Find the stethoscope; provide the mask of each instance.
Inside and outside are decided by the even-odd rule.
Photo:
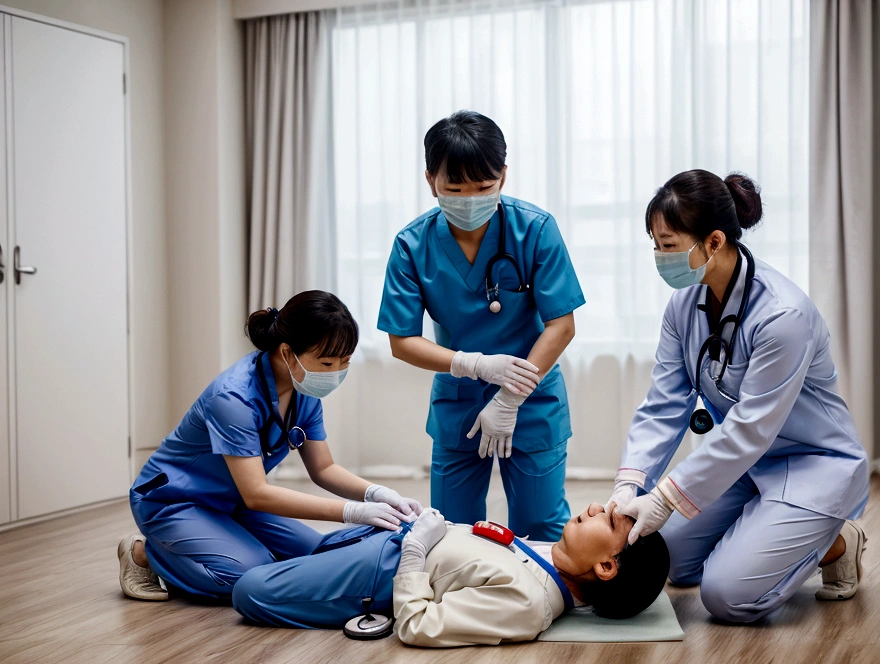
[[[290,450],[295,450],[303,446],[306,439],[305,431],[295,424],[298,404],[297,399],[298,393],[294,390],[291,396],[289,405],[283,421],[270,404],[271,414],[271,419],[260,433],[261,445],[264,456],[271,456],[272,452],[267,442],[267,429],[273,423],[277,424],[286,438]],[[263,370],[263,352],[256,360],[261,381],[267,395],[271,395],[266,377]]]
[[[737,334],[747,306],[755,273],[754,260],[749,250],[740,242],[735,243],[747,260],[746,275],[742,299],[737,313],[726,316],[720,320],[712,334],[705,340],[700,349],[695,370],[695,389],[698,395],[697,409],[692,413],[689,426],[695,434],[702,435],[713,429],[714,423],[710,413],[705,407],[701,384],[702,365],[705,354],[709,351],[711,360],[716,363],[720,362],[720,369],[712,378],[717,391],[722,397],[735,404],[739,402],[738,398],[728,393],[720,384],[729,364]],[[733,322],[733,331],[729,342],[723,338],[724,327]]]
[[[486,268],[486,277],[485,284],[487,300],[489,301],[489,310],[494,314],[500,313],[502,307],[499,297],[500,285],[496,281],[494,286],[490,285],[492,278],[492,269],[501,261],[507,261],[512,264],[516,272],[519,285],[515,292],[526,292],[530,287],[525,281],[519,265],[515,257],[506,251],[506,220],[503,206],[500,202],[497,207],[499,215],[500,229],[497,253],[489,261]]]

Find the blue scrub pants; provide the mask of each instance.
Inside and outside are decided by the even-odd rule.
[[[661,531],[669,549],[671,561],[670,582],[680,585],[700,584],[701,599],[706,609],[719,620],[732,623],[750,623],[765,617],[784,603],[817,571],[819,562],[830,548],[844,524],[843,520],[777,501],[762,499],[753,481],[745,474],[738,482],[700,514],[689,521],[676,511]]]
[[[311,555],[253,568],[245,573],[234,586],[232,600],[234,608],[245,617],[257,623],[279,627],[340,629],[350,618],[363,614],[362,598],[373,597],[372,610],[386,614],[393,608],[392,597],[393,579],[399,563],[401,542],[411,525],[405,523],[400,533],[367,526],[362,526],[328,533]]]
[[[503,484],[508,503],[508,527],[517,535],[539,541],[556,541],[561,537],[562,529],[570,517],[570,509],[565,497],[564,486],[567,451],[567,441],[549,449],[525,453],[517,448],[515,436],[511,458],[498,460]],[[480,433],[474,438],[477,442],[473,450],[454,450],[435,443],[433,447],[431,474],[431,506],[440,511],[448,521],[470,524],[486,519],[486,500],[494,457],[480,458],[477,452]]]
[[[143,500],[133,500],[131,506],[138,528],[146,537],[146,553],[152,569],[168,584],[193,595],[218,599],[228,599],[237,580],[249,569],[272,562],[310,554],[321,541],[322,534],[296,520],[241,508],[225,513],[192,503],[166,504]]]

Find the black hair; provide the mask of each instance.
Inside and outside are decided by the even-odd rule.
[[[494,121],[487,117],[474,111],[461,110],[434,124],[427,132],[424,140],[426,167],[429,174],[435,177],[444,166],[448,182],[452,184],[461,184],[465,182],[482,182],[500,179],[506,162],[506,144],[502,131]]]
[[[743,230],[751,228],[759,223],[763,212],[759,186],[747,176],[741,173],[731,173],[723,181],[719,176],[704,170],[696,169],[680,173],[672,178],[659,188],[647,207],[645,221],[647,234],[652,237],[651,224],[657,215],[662,215],[667,226],[674,231],[694,235],[701,241],[717,229],[723,231],[729,243],[741,238]]]
[[[273,351],[282,343],[287,343],[296,355],[314,350],[322,357],[345,357],[351,355],[357,347],[359,336],[358,326],[348,308],[333,294],[318,290],[313,290],[300,293],[291,298],[280,311],[271,308],[259,310],[250,315],[245,326],[247,335],[258,349],[264,351]]]
[[[615,559],[618,564],[618,573],[608,581],[595,580],[584,583],[580,586],[585,602],[593,607],[593,611],[601,617],[615,619],[625,619],[636,615],[650,606],[661,593],[669,573],[670,563],[668,548],[660,533],[656,532],[650,535],[639,538],[634,544],[626,546]]]

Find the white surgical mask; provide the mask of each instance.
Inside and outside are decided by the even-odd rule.
[[[326,372],[313,372],[306,369],[299,360],[295,353],[293,356],[304,372],[305,376],[302,382],[297,381],[293,375],[289,364],[285,357],[285,362],[289,371],[290,377],[296,391],[304,395],[319,398],[325,397],[335,390],[343,381],[347,373],[348,369],[338,371]]]
[[[448,222],[460,229],[466,231],[474,231],[488,222],[496,210],[500,197],[500,191],[491,194],[479,196],[448,196],[438,194],[438,202],[441,209]]]

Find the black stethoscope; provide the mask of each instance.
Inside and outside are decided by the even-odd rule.
[[[702,363],[705,355],[709,351],[710,359],[721,364],[719,372],[711,377],[720,396],[734,403],[738,403],[739,399],[725,391],[720,384],[731,358],[737,333],[742,322],[748,302],[755,273],[754,260],[749,250],[740,242],[735,243],[747,260],[746,277],[741,302],[737,313],[729,315],[721,319],[713,332],[703,343],[699,353],[695,370],[696,377],[695,387],[699,400],[703,401],[701,386]],[[689,426],[695,434],[702,435],[713,429],[714,423],[710,413],[703,404],[698,403],[698,408],[692,413]],[[733,322],[733,331],[729,342],[723,338],[724,327]]]
[[[272,452],[267,442],[268,429],[273,422],[278,425],[286,439],[290,450],[301,448],[306,439],[305,431],[300,427],[295,425],[298,407],[297,401],[298,393],[294,389],[283,421],[270,403],[271,416],[270,420],[260,433],[261,446],[264,456],[271,456]],[[261,381],[267,395],[271,394],[266,377],[263,370],[263,358],[264,352],[256,360]]]
[[[500,202],[497,207],[499,216],[500,229],[497,253],[489,261],[486,268],[486,277],[485,284],[487,300],[489,301],[489,310],[495,314],[499,313],[502,307],[499,298],[500,285],[496,281],[494,286],[490,285],[492,278],[492,269],[501,261],[509,261],[513,266],[517,275],[519,286],[514,292],[526,292],[529,288],[529,284],[525,283],[522,272],[518,263],[514,256],[506,251],[506,220],[503,206]]]

